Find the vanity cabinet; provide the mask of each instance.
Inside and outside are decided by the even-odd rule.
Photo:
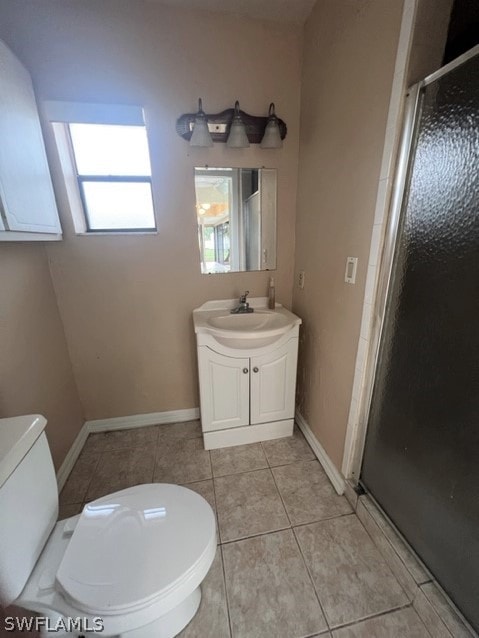
[[[211,317],[204,319],[201,315],[201,309],[195,312],[195,328],[197,335],[201,422],[205,447],[209,449],[249,443],[291,435],[293,431],[299,327],[301,320],[282,307],[277,312],[290,321],[280,333],[266,336],[257,335],[247,340],[248,346],[244,346],[238,333],[229,335],[223,331],[212,329],[208,323]]]
[[[202,426],[204,431],[212,431],[229,428],[277,421],[294,418],[294,397],[297,356],[297,339],[290,339],[283,346],[263,355],[246,358],[226,356],[216,352],[208,347],[199,347],[200,398],[201,404]]]

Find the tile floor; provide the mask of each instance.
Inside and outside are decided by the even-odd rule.
[[[204,582],[201,606],[196,616],[180,635],[184,638],[301,638],[321,636],[332,638],[430,638],[430,634],[411,605],[407,596],[346,499],[337,495],[301,432],[296,429],[293,437],[261,443],[210,451],[204,451],[199,421],[186,422],[90,435],[60,496],[60,518],[79,513],[85,502],[111,492],[145,482],[172,482],[185,485],[201,494],[211,505],[217,515],[219,547],[212,567]]]

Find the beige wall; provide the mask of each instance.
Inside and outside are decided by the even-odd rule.
[[[294,285],[293,308],[303,319],[298,378],[298,402],[300,411],[337,467],[341,467],[360,326],[369,251],[384,138],[403,4],[401,0],[319,0],[305,27],[302,79],[300,157],[296,235],[295,278],[300,270],[306,270],[304,291]],[[360,258],[355,286],[343,282],[347,255]]]
[[[57,470],[83,424],[83,416],[67,350],[66,343],[48,267],[47,257],[43,245],[35,244],[2,244],[0,244],[0,417],[7,417],[32,413],[41,413],[48,419],[47,435]]]
[[[75,237],[51,140],[48,144],[66,240],[47,247],[53,279],[75,375],[86,418],[91,419],[194,407],[198,405],[196,359],[191,311],[206,300],[235,297],[248,288],[253,296],[266,295],[268,273],[246,273],[204,276],[200,275],[194,207],[193,166],[264,166],[278,168],[278,269],[275,273],[277,300],[290,307],[292,290],[299,124],[301,30],[297,27],[249,20],[233,16],[183,11],[140,0],[77,0],[73,3],[54,0],[20,0],[2,4],[0,11],[0,35],[30,69],[39,98],[144,105],[147,112],[159,233],[154,236]],[[228,150],[223,144],[211,149],[193,149],[175,134],[175,119],[182,113],[195,110],[199,95],[207,112],[218,112],[233,105],[238,98],[243,109],[253,114],[266,113],[271,100],[289,127],[283,150],[262,151],[256,146],[242,150]]]

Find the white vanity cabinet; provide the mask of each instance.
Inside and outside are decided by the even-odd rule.
[[[195,330],[197,334],[201,419],[205,448],[210,449],[248,443],[291,435],[293,431],[299,326],[302,320],[280,306],[269,314],[266,308],[259,308],[255,317],[228,317],[229,309],[205,311],[202,317],[200,308],[195,313]],[[262,324],[262,318],[275,320],[272,314],[277,314],[282,323],[281,327],[270,329]],[[208,321],[219,317],[221,325],[230,323],[232,327],[217,329]],[[235,322],[240,327],[236,331]],[[250,322],[251,326],[242,326]]]

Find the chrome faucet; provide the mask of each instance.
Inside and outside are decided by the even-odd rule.
[[[245,293],[239,297],[239,305],[231,310],[231,314],[235,314],[250,313],[254,312],[254,309],[250,307],[247,301],[247,296],[249,295],[249,291],[245,291]]]

